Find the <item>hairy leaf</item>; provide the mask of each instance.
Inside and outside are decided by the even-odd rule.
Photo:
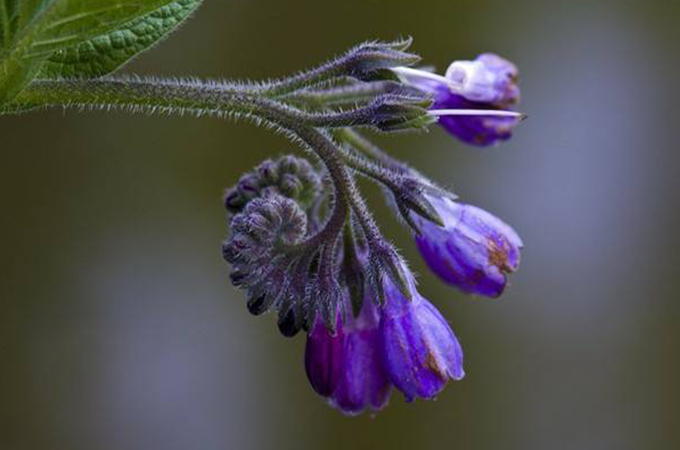
[[[66,49],[125,26],[129,22],[149,14],[177,1],[178,0],[0,0],[0,104],[9,100],[21,91],[38,73],[42,64],[57,51]]]
[[[141,18],[134,20],[115,30],[81,43],[73,47],[58,51],[51,55],[42,66],[39,78],[90,78],[105,75],[117,69],[126,63],[132,58],[155,44],[177,27],[198,7],[202,0],[177,0],[168,5]]]

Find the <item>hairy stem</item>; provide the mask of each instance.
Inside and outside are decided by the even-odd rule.
[[[327,84],[344,75],[346,69],[340,61],[337,60],[318,67],[309,71],[300,73],[291,77],[272,82],[261,89],[262,93],[270,97],[279,97],[299,90],[309,86]]]
[[[184,114],[247,117],[264,120],[269,123],[276,124],[279,118],[284,116],[297,123],[313,127],[336,128],[372,124],[372,110],[368,108],[359,108],[342,112],[309,112],[298,109],[268,98],[246,86],[225,83],[143,79],[121,79],[112,78],[96,80],[36,80],[0,112],[18,112],[34,108],[58,106],[69,107],[87,107],[105,109],[122,109],[135,112],[174,114]]]
[[[379,81],[370,83],[358,82],[348,85],[322,90],[303,90],[289,94],[281,98],[281,99],[294,104],[300,104],[313,107],[318,107],[326,105],[352,104],[369,100],[378,95],[392,92],[399,89],[404,89],[401,84],[391,81]]]

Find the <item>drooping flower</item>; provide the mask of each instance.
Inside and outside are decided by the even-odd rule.
[[[318,315],[314,324],[307,336],[305,352],[305,370],[313,389],[321,396],[328,397],[335,391],[341,376],[345,339],[342,322],[338,316],[335,334],[327,329],[321,316]]]
[[[519,101],[520,93],[517,83],[519,73],[515,65],[495,54],[486,53],[478,56],[474,61],[454,61],[443,76],[427,71],[409,68],[392,69],[406,82],[433,95],[432,114],[439,116],[439,124],[449,132],[466,143],[479,146],[488,146],[510,138],[514,127],[522,120],[524,116],[508,109]]]
[[[337,387],[331,398],[331,403],[346,414],[356,415],[367,409],[378,411],[388,404],[392,385],[388,376],[383,359],[379,326],[379,311],[372,299],[365,299],[360,316],[349,320],[345,334],[345,339],[342,370]]]
[[[391,384],[383,362],[381,335],[379,329],[379,309],[371,299],[365,299],[360,315],[355,318],[348,312],[345,325],[339,324],[336,328],[336,334],[332,334],[325,326],[322,319],[318,318],[308,335],[305,353],[305,368],[312,387],[320,395],[327,398],[330,404],[348,415],[356,415],[367,409],[375,411],[382,409],[388,402],[391,389]]]
[[[446,282],[456,286],[464,292],[492,297],[498,297],[503,292],[507,282],[507,274],[518,269],[520,261],[520,250],[523,244],[516,232],[508,225],[493,215],[475,206],[457,203],[447,197],[428,197],[444,222],[443,227],[414,214],[412,218],[421,231],[416,237],[417,247],[430,269]]]
[[[417,397],[432,399],[443,389],[449,379],[459,380],[464,377],[462,348],[447,322],[433,305],[413,288],[414,297],[409,301],[390,280],[385,280],[386,302],[382,312],[380,327],[383,343],[384,361],[391,381],[405,396],[408,401],[412,401]]]

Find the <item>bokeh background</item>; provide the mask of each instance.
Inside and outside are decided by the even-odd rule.
[[[449,385],[437,401],[408,404],[395,392],[388,408],[374,417],[347,418],[326,406],[308,387],[302,363],[304,338],[280,338],[272,316],[252,318],[244,307],[244,296],[230,287],[219,247],[227,231],[220,195],[239,175],[269,156],[298,151],[282,137],[247,124],[213,119],[169,118],[54,110],[0,119],[0,449],[402,449],[608,449],[680,449],[680,294],[680,154],[677,140],[680,69],[680,3],[673,1],[384,1],[208,0],[192,20],[163,44],[124,69],[125,73],[256,79],[284,75],[322,61],[363,40],[413,35],[415,50],[443,70],[452,59],[471,58],[482,51],[495,51],[516,62],[522,71],[523,109],[530,116],[506,145],[484,150],[464,147],[436,128],[431,133],[380,137],[381,145],[455,191],[465,200],[490,210],[514,225],[525,241],[522,268],[501,300],[464,297],[426,272],[406,231],[396,225],[374,189],[367,190],[386,233],[397,242],[421,276],[421,291],[442,310],[464,345],[467,379]]]

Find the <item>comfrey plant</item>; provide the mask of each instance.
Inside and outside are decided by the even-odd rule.
[[[0,0],[0,113],[11,114],[48,106],[113,109],[149,113],[242,118],[284,134],[306,150],[307,159],[291,155],[264,161],[227,190],[223,201],[228,213],[229,235],[222,248],[232,283],[246,293],[248,310],[255,315],[275,310],[280,331],[285,337],[306,331],[305,369],[314,390],[347,415],[384,408],[394,386],[410,401],[417,398],[433,399],[450,379],[464,378],[462,346],[436,307],[418,292],[413,275],[396,249],[382,235],[354,180],[358,174],[379,183],[395,213],[410,230],[427,264],[441,279],[467,293],[496,297],[504,291],[507,274],[518,269],[522,240],[506,223],[480,208],[458,202],[455,195],[375,146],[361,133],[424,130],[436,123],[465,143],[483,146],[506,140],[524,116],[510,109],[519,99],[516,66],[495,54],[484,54],[471,61],[455,61],[443,75],[414,67],[421,59],[409,50],[411,40],[362,43],[330,62],[287,78],[258,83],[118,77],[109,74],[174,29],[199,6],[200,0]]]

